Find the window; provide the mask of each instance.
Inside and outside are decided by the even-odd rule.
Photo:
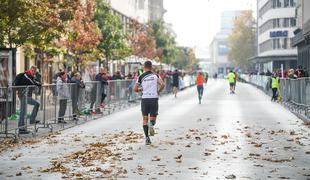
[[[285,39],[281,39],[281,45],[282,49],[288,49],[288,38],[283,38]]]
[[[280,39],[275,39],[271,40],[273,41],[273,49],[279,49],[280,47]]]
[[[290,6],[290,0],[284,0],[284,6],[285,8]]]
[[[279,28],[280,26],[280,19],[273,19],[273,28]]]
[[[283,27],[289,27],[290,25],[290,18],[284,18],[283,21]]]
[[[295,0],[290,0],[290,5],[291,7],[295,7],[296,5],[296,4]]]
[[[296,27],[297,22],[296,24],[296,18],[291,18],[290,21],[291,27]]]

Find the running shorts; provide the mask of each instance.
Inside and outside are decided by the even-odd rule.
[[[142,115],[145,116],[156,117],[158,114],[158,98],[144,98],[146,99],[142,99],[141,104]]]

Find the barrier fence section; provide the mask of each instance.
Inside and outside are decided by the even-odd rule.
[[[292,111],[295,112],[305,118],[310,119],[310,78],[302,78],[298,79],[280,79],[280,83],[279,94],[280,94],[282,98],[281,102]],[[256,86],[261,89],[265,92],[270,95],[272,94],[270,87],[271,78],[269,76],[253,75],[242,75],[241,78],[245,81],[251,84]]]
[[[34,136],[40,129],[48,131],[60,130],[80,124],[91,119],[102,117],[118,110],[123,109],[132,105],[136,105],[140,101],[141,94],[133,91],[136,80],[117,80],[113,81],[109,81],[107,85],[97,81],[89,82],[84,82],[83,85],[75,83],[70,83],[43,85],[39,87],[35,86],[22,86],[0,87],[0,137],[12,137],[17,138],[20,129],[29,130]],[[172,90],[172,81],[171,77],[167,77],[164,81],[165,87],[163,94],[169,94]],[[191,76],[185,76],[183,79],[184,87],[189,87],[195,85],[195,78]]]

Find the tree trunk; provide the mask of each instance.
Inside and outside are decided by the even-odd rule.
[[[106,53],[106,57],[105,55],[106,58],[105,65],[106,72],[110,73],[109,70],[109,57]]]

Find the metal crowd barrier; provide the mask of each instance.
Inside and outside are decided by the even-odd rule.
[[[27,129],[34,135],[40,130],[53,131],[68,128],[95,118],[99,118],[125,108],[129,106],[134,105],[140,100],[141,94],[133,92],[133,90],[136,80],[117,80],[113,81],[109,81],[107,86],[96,81],[92,82],[85,82],[85,87],[81,87],[76,84],[70,83],[66,83],[61,86],[55,84],[45,85],[40,87],[32,86],[24,86],[0,87],[0,137],[13,137],[16,139],[19,135],[19,129]],[[163,95],[172,92],[172,77],[168,77],[164,80],[165,84],[165,89]],[[191,76],[185,76],[183,79],[184,86],[187,87],[195,85],[195,78]],[[30,122],[32,115],[35,116],[35,120],[40,122],[38,123]],[[34,109],[34,115],[32,113]]]
[[[280,79],[280,89],[279,89],[282,99],[281,103],[290,109],[291,111],[296,113],[307,119],[310,119],[310,78],[302,78],[298,79]],[[258,87],[268,94],[271,95],[271,89],[269,88],[270,84],[270,77],[266,76],[254,75],[241,75],[242,79],[247,82]]]

